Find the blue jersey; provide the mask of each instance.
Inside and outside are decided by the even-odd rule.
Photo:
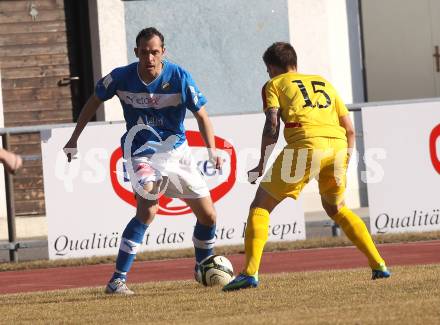
[[[126,137],[132,127],[140,124],[148,125],[148,130],[144,126],[134,137],[131,149],[131,156],[142,156],[156,153],[157,146],[147,144],[158,144],[167,139],[173,139],[170,149],[179,147],[186,140],[183,122],[185,118],[186,109],[196,112],[207,102],[206,98],[202,95],[189,73],[179,66],[168,61],[164,61],[161,74],[147,85],[140,77],[137,70],[138,62],[122,67],[117,68],[98,82],[95,89],[96,96],[103,101],[107,100],[117,95],[122,105],[127,131],[121,138],[121,144],[123,151]]]

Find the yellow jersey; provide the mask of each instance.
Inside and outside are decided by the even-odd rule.
[[[284,136],[287,143],[292,143],[299,140],[314,137],[325,137],[346,139],[346,131],[339,123],[339,118],[348,114],[348,110],[332,85],[326,80],[320,76],[316,75],[306,75],[293,72],[288,72],[277,76],[266,83],[262,92],[264,107],[265,112],[268,108],[281,109],[281,119],[285,123]]]

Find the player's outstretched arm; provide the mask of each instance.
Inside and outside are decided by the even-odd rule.
[[[209,157],[215,164],[215,169],[221,169],[222,164],[223,162],[221,158],[217,155],[215,143],[213,127],[211,122],[206,111],[204,105],[201,109],[196,112],[193,112],[198,124],[199,130],[202,136],[206,146],[208,150]]]
[[[259,177],[262,176],[266,162],[267,162],[274,148],[279,136],[280,126],[280,114],[279,109],[275,108],[270,108],[266,110],[266,118],[263,130],[261,144],[260,157],[258,165],[253,169],[248,172],[248,178],[250,183],[254,184]]]
[[[95,94],[90,97],[80,113],[76,126],[73,132],[71,137],[67,143],[63,148],[67,156],[69,163],[74,156],[77,150],[77,141],[80,135],[87,124],[92,118],[95,114],[102,102]]]

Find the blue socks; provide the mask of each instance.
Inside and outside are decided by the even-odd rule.
[[[146,231],[149,225],[144,224],[134,217],[127,225],[122,235],[119,251],[116,262],[116,270],[111,279],[111,281],[117,278],[126,281],[127,273],[130,269],[135,258],[138,248],[141,244],[143,240]]]
[[[111,281],[117,278],[125,281],[127,277],[127,273],[130,269],[136,256],[136,253],[143,240],[146,231],[148,227],[148,225],[141,223],[137,218],[132,218],[126,227],[122,235],[119,251],[116,261],[116,269],[110,281]],[[196,262],[199,263],[208,256],[213,255],[213,251],[215,242],[215,232],[216,228],[215,224],[211,226],[206,226],[201,224],[197,221],[194,229],[193,240],[195,251]]]
[[[194,229],[193,240],[195,250],[195,254],[196,262],[199,263],[208,256],[213,255],[213,251],[215,242],[215,232],[216,228],[215,224],[211,226],[206,226],[201,224],[197,221]]]

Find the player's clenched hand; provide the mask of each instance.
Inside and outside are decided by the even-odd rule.
[[[76,159],[77,158],[76,156],[78,152],[77,147],[77,142],[70,139],[64,147],[63,150],[67,157],[69,163],[72,159]]]
[[[214,165],[216,170],[221,170],[224,160],[220,157],[216,155],[212,155],[211,157],[210,155],[209,161]]]
[[[208,148],[209,161],[213,163],[215,167],[215,169],[220,170],[222,169],[222,167],[224,160],[219,156],[217,154],[215,149]]]
[[[251,184],[255,184],[258,178],[262,176],[264,170],[264,166],[259,164],[258,166],[248,171],[248,180]]]
[[[223,163],[224,161],[221,157],[217,156],[216,158],[215,156],[215,167],[217,170],[221,170],[222,168]]]

